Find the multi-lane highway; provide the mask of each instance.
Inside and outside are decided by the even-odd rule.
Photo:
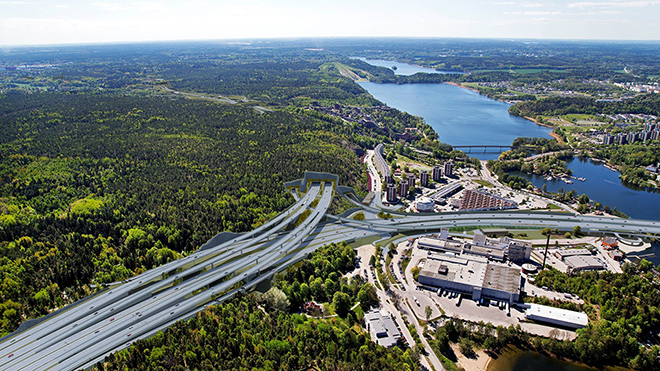
[[[146,272],[122,284],[75,305],[62,309],[46,320],[32,327],[4,338],[0,344],[0,370],[66,370],[90,367],[111,352],[127,347],[135,340],[152,336],[179,320],[190,318],[208,306],[227,299],[240,290],[246,290],[305,257],[320,246],[333,242],[348,241],[374,235],[388,235],[401,232],[429,232],[448,227],[473,226],[551,227],[568,230],[579,224],[584,232],[617,232],[636,235],[648,233],[660,234],[660,222],[573,215],[565,213],[533,212],[491,212],[469,213],[413,214],[396,213],[392,220],[372,219],[356,220],[326,214],[335,190],[356,205],[365,208],[347,187],[336,187],[337,177],[329,174],[307,173],[304,179],[285,184],[297,201],[293,206],[262,226],[248,233],[231,237],[228,241],[205,247],[192,255]],[[367,207],[365,213],[379,210]]]

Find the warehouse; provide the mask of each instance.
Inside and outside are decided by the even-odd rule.
[[[463,254],[456,256],[452,254],[441,255],[437,254],[429,257],[419,275],[418,280],[420,284],[457,292],[467,295],[474,300],[478,300],[482,298],[501,300],[513,303],[519,300],[521,280],[520,271],[517,269],[495,264],[489,264],[486,259],[469,257]]]
[[[568,328],[579,329],[587,326],[588,322],[588,318],[585,313],[568,310],[536,304],[528,304],[528,308],[525,312],[525,319],[551,324]]]

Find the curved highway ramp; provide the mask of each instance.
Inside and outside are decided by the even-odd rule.
[[[110,353],[129,346],[135,340],[152,336],[179,320],[190,318],[208,306],[232,297],[236,292],[247,289],[266,279],[270,279],[274,273],[299,260],[318,246],[309,244],[301,248],[301,242],[312,233],[325,215],[333,196],[338,176],[324,173],[306,173],[302,180],[287,183],[287,188],[296,195],[297,203],[261,227],[214,246],[207,245],[190,256],[148,271],[127,281],[119,286],[63,309],[36,325],[5,337],[0,345],[0,370],[70,370],[90,367]]]

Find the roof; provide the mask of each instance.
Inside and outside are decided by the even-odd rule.
[[[601,261],[590,255],[586,256],[587,255],[577,255],[575,256],[569,256],[564,258],[564,262],[571,268],[578,270],[597,269],[604,269],[603,263]]]
[[[367,325],[373,341],[380,345],[387,347],[395,345],[401,336],[401,334],[391,316],[383,313],[377,310],[373,310],[367,313],[366,313],[364,318]]]
[[[515,292],[520,288],[521,278],[520,273],[518,269],[509,267],[496,265],[492,264],[488,264],[485,274],[483,285],[484,288],[489,288],[502,291],[511,292]]]
[[[451,259],[444,259],[442,260],[427,260],[420,274],[428,277],[441,279],[465,284],[475,286],[481,286],[486,267],[486,264],[476,261],[457,258]],[[441,267],[447,267],[447,273],[440,273]]]
[[[588,324],[588,316],[584,313],[537,304],[529,304],[529,307],[524,314],[531,319],[557,321],[582,327],[586,327]]]

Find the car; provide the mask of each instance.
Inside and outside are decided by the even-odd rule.
[[[99,330],[98,330],[94,332],[96,333],[95,334],[99,333]]]
[[[133,334],[131,333],[130,333],[126,336],[129,337]]]
[[[13,353],[12,353],[8,355],[8,358],[10,358],[15,354]]]
[[[114,311],[114,307],[110,309],[110,311]]]
[[[115,318],[114,317],[110,319],[110,321],[114,321]]]

